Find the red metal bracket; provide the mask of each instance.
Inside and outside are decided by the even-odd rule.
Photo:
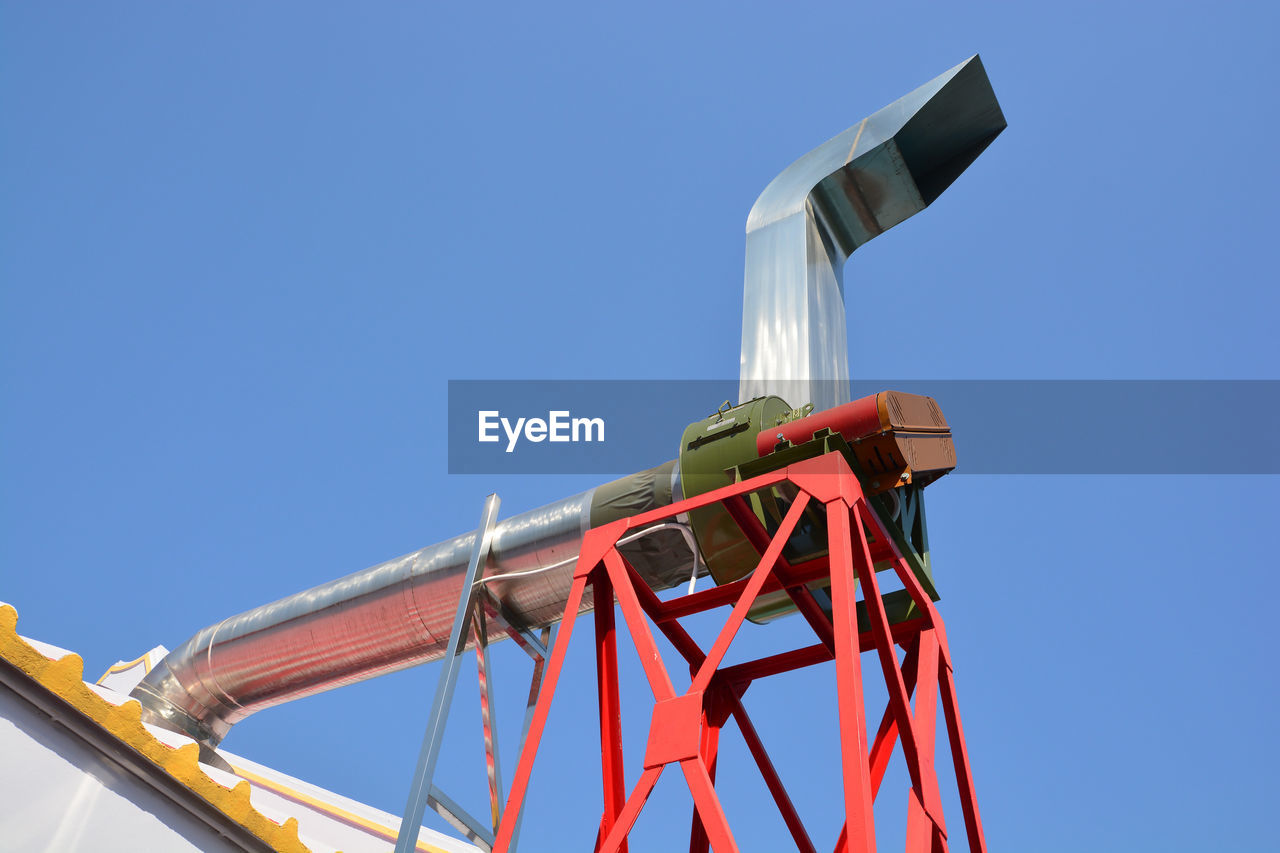
[[[690,853],[737,853],[738,848],[715,789],[716,758],[721,730],[730,719],[735,723],[799,850],[816,850],[741,701],[753,680],[834,659],[844,794],[843,826],[835,851],[875,851],[873,805],[895,744],[899,744],[912,782],[907,805],[907,850],[916,853],[947,851],[947,834],[933,759],[938,700],[942,703],[970,851],[986,851],[941,617],[869,505],[855,476],[840,453],[832,453],[587,532],[563,619],[494,846],[495,853],[507,852],[581,603],[589,584],[597,604],[616,598],[655,699],[641,777],[629,794],[625,791],[614,608],[598,605],[595,616],[604,806],[595,848],[600,853],[626,850],[627,836],[663,770],[674,764],[681,770],[696,804],[690,831]],[[626,533],[716,502],[722,503],[762,555],[754,572],[735,582],[665,602],[658,598],[616,548]],[[721,665],[751,606],[762,593],[785,589],[815,632],[818,643],[730,666]],[[825,505],[829,555],[793,567],[781,552],[811,502]],[[787,481],[798,491],[780,527],[771,537],[747,507],[743,496]],[[923,615],[893,626],[888,622],[873,563],[886,558]],[[874,651],[890,697],[873,741],[868,745],[861,653]],[[731,604],[732,610],[710,650],[705,653],[679,623],[681,617]],[[654,626],[672,643],[693,675],[689,690],[677,696],[653,635]],[[833,608],[829,619],[805,584],[829,578]],[[856,592],[862,586],[870,630],[858,632]],[[896,647],[906,650],[900,662]]]

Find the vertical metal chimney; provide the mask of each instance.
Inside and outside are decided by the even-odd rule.
[[[974,56],[805,154],[775,178],[759,196],[749,214],[746,231],[745,283],[739,400],[774,394],[797,406],[809,402],[819,411],[850,401],[843,265],[855,249],[931,204],[1007,125],[979,57]]]

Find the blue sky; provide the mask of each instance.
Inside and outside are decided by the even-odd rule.
[[[1010,127],[932,208],[858,251],[845,269],[853,375],[916,378],[1275,378],[1276,13],[1264,4],[746,4],[480,8],[426,4],[245,6],[213,12],[164,4],[2,4],[0,22],[0,598],[17,605],[24,633],[83,652],[89,675],[232,614],[474,527],[484,493],[496,490],[511,513],[593,486],[596,477],[447,476],[444,413],[449,378],[718,378],[737,374],[745,216],[760,189],[795,157],[975,52],[981,53]],[[1277,501],[1276,477],[954,476],[930,489],[931,538],[984,820],[992,850],[1254,850],[1269,842],[1278,758],[1270,531]],[[399,814],[437,671],[429,666],[268,711],[235,728],[227,748]],[[590,654],[577,648],[552,716],[522,850],[580,849],[597,813]],[[839,797],[829,671],[753,688],[751,709],[820,845],[833,843]],[[729,816],[749,850],[784,849],[785,829],[744,779],[744,751],[725,742],[725,786],[745,786]],[[463,703],[443,760],[450,791],[482,810],[479,726]],[[688,819],[687,797],[673,777],[658,787],[632,849],[655,849]],[[527,674],[520,653],[502,649],[498,701],[515,724]],[[899,767],[882,793],[886,847],[902,818],[905,782]],[[1231,413],[1188,412],[1206,423],[1203,453],[1235,450],[1219,434]],[[639,756],[647,710],[628,716],[627,744]],[[632,659],[623,693],[644,709],[645,691]],[[786,621],[758,632],[762,645],[799,630]],[[1140,441],[1144,424],[1116,424],[1119,440]]]

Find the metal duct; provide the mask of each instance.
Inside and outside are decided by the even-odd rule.
[[[748,216],[739,399],[743,401],[774,394],[798,406],[811,402],[819,412],[850,401],[846,314],[842,276],[845,260],[858,247],[930,205],[1007,125],[979,57],[974,56],[802,156],[773,180],[759,196]]]
[[[794,404],[826,409],[850,400],[841,266],[852,250],[931,203],[1005,126],[981,62],[974,57],[797,160],[762,192],[748,219],[740,394],[743,400],[775,393]],[[225,620],[203,630],[168,655],[131,693],[143,704],[145,720],[185,732],[207,744],[216,744],[234,723],[266,707],[442,657],[476,532],[471,532]],[[671,502],[680,495],[679,471],[673,462],[497,523],[484,573],[489,588],[524,629],[544,626],[561,618],[583,534],[593,525]],[[665,589],[687,580],[700,563],[682,532],[664,524],[625,546],[628,557],[653,589]]]
[[[143,704],[144,720],[184,732],[211,746],[220,741],[233,724],[264,708],[443,657],[476,532],[473,531],[222,621],[197,633],[160,662],[131,693]],[[674,461],[507,519],[496,524],[485,574],[487,585],[522,628],[538,628],[561,619],[583,533],[596,523],[669,503],[680,482]],[[688,581],[696,563],[680,531],[667,527],[628,544],[628,557],[655,590]],[[507,636],[490,622],[492,641]],[[593,606],[588,595],[582,609]]]

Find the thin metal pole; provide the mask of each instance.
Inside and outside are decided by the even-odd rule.
[[[438,813],[443,819],[461,833],[466,839],[484,850],[491,850],[494,840],[492,833],[437,786],[432,784],[427,802],[428,806]]]
[[[493,721],[494,709],[493,687],[490,669],[490,658],[487,639],[488,631],[483,607],[477,605],[471,627],[477,661],[477,672],[479,689],[484,747],[490,799],[490,821],[495,835],[503,804],[502,781],[497,732]]]
[[[536,637],[531,631],[515,627],[519,623],[514,621],[505,605],[482,585],[478,597],[488,617],[501,627],[504,632],[516,642],[519,647],[535,660],[548,657],[549,653],[547,645]]]
[[[486,498],[461,593],[429,718],[395,848],[395,853],[410,853],[414,850],[432,785],[432,779],[442,743],[444,730],[457,678],[468,619],[474,605],[476,585],[488,556],[492,529],[496,520],[500,500],[496,494],[490,494]]]

